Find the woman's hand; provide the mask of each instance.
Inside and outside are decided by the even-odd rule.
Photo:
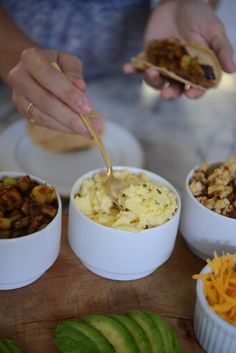
[[[214,12],[209,5],[200,0],[164,0],[154,9],[150,17],[146,30],[144,41],[144,48],[152,39],[161,39],[171,37],[176,37],[189,42],[199,43],[207,45],[215,52],[224,71],[230,73],[236,71],[236,66],[233,62],[233,50],[226,34],[224,25]],[[198,89],[192,88],[185,91],[183,85],[172,81],[168,87],[163,86],[164,80],[157,70],[148,68],[145,72],[145,79],[148,84],[155,88],[159,88],[164,99],[176,99],[182,92],[189,98],[196,98],[201,96],[204,92]],[[125,73],[136,73],[130,62],[124,66]]]
[[[88,114],[91,110],[91,104],[85,95],[86,89],[86,85],[83,80],[82,69],[82,65],[79,59],[72,55],[54,50],[49,49],[29,48],[22,52],[20,60],[16,66],[9,72],[7,80],[13,91],[13,100],[20,112],[26,115],[30,103],[33,103],[29,118],[37,124],[53,129],[59,130],[64,132],[77,133],[85,137],[92,138],[79,116],[79,113]],[[99,132],[102,128],[103,123],[100,119],[92,118],[92,123]],[[56,62],[63,72],[56,71],[51,62]]]

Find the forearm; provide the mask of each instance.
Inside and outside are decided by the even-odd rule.
[[[7,82],[7,78],[9,71],[18,63],[21,54],[24,49],[35,46],[37,45],[19,29],[14,23],[1,6],[0,7],[0,78]]]

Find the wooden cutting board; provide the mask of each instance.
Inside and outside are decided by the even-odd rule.
[[[123,282],[104,279],[88,271],[80,262],[69,247],[67,240],[67,213],[63,217],[63,224],[62,245],[60,255],[54,264],[42,277],[32,284],[26,287],[9,291],[0,291],[0,336],[14,340],[24,353],[55,353],[59,351],[52,345],[55,326],[63,320],[80,318],[89,314],[102,313],[106,314],[113,313],[121,313],[130,309],[147,310],[154,311],[165,317],[175,330],[180,340],[184,353],[204,353],[196,340],[193,330],[193,315],[195,299],[195,282],[192,278],[192,275],[199,272],[205,264],[202,260],[198,259],[186,246],[182,237],[178,235],[175,249],[169,260],[151,275],[143,279],[132,281]]]

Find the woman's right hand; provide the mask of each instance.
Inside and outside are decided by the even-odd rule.
[[[16,66],[9,72],[7,80],[13,91],[13,101],[21,113],[27,116],[27,109],[32,102],[33,105],[29,119],[39,125],[64,132],[77,133],[87,138],[91,138],[90,134],[80,118],[79,113],[88,114],[92,109],[91,104],[85,94],[86,90],[86,85],[83,79],[81,61],[75,56],[62,52],[50,49],[30,48],[22,52],[20,60]],[[103,126],[101,119],[91,118],[92,123],[98,132],[102,130]],[[53,62],[57,63],[62,72],[57,71],[52,65]]]

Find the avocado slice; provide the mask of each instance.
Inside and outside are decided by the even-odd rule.
[[[0,352],[3,353],[21,353],[21,351],[20,350],[12,340],[4,339],[5,338],[1,339],[0,340]]]
[[[159,329],[162,336],[163,341],[165,350],[166,353],[171,352],[175,352],[173,344],[172,333],[171,331],[172,329],[167,322],[163,319],[157,314],[152,312],[145,312],[145,314],[149,316],[151,318],[158,328]]]
[[[148,338],[152,348],[152,353],[165,353],[164,345],[163,341],[162,336],[159,329],[158,328],[151,318],[143,312],[134,310],[126,313],[127,316],[133,320],[138,324],[139,324],[146,334]]]
[[[92,315],[87,317],[83,320],[87,323],[98,330],[106,337],[113,347],[116,353],[139,353],[139,350],[133,338],[125,327],[116,320],[111,317],[100,315]]]
[[[11,353],[11,352],[7,347],[3,341],[2,339],[0,342],[0,352],[3,353]]]
[[[139,353],[152,353],[152,349],[149,341],[145,333],[141,327],[134,321],[129,318],[129,317],[122,315],[112,315],[112,317],[119,321],[129,332],[133,337],[139,349]]]
[[[86,323],[76,320],[67,320],[69,321],[64,321],[64,323],[65,327],[69,327],[79,331],[89,338],[97,347],[100,353],[114,353],[114,351],[110,343],[98,330],[91,326],[86,324]]]
[[[64,324],[61,324],[57,326],[56,331],[56,336],[54,340],[54,343],[57,348],[63,353],[100,353],[100,352],[94,342],[89,339],[89,338],[79,331],[76,330],[70,327],[65,326]]]

